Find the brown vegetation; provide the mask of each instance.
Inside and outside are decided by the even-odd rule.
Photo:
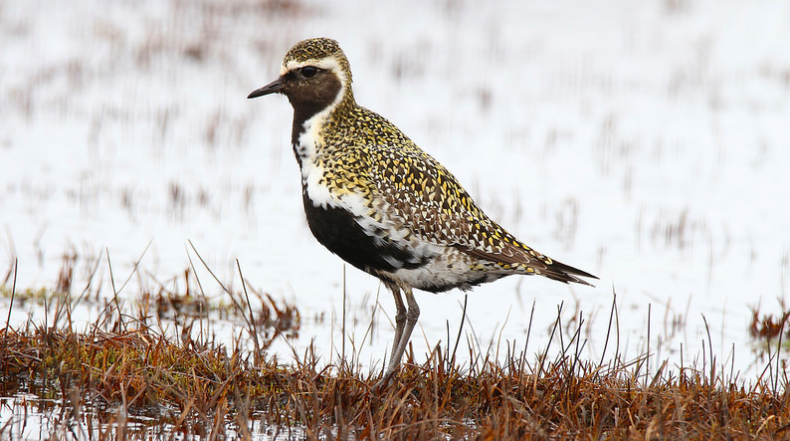
[[[234,348],[217,343],[211,334],[188,332],[207,318],[206,314],[183,315],[185,299],[163,291],[155,296],[156,313],[128,315],[108,302],[100,319],[84,331],[75,330],[70,319],[70,303],[54,295],[55,313],[50,325],[27,322],[26,326],[2,331],[0,396],[8,397],[31,394],[42,399],[38,411],[46,410],[45,399],[55,399],[50,411],[57,415],[58,438],[80,435],[92,439],[199,436],[209,439],[267,437],[293,439],[577,439],[589,440],[730,439],[790,439],[790,405],[784,366],[766,367],[766,374],[749,385],[719,375],[715,360],[701,369],[681,366],[673,372],[665,364],[655,373],[648,372],[648,355],[626,363],[618,357],[606,364],[581,360],[578,335],[562,344],[560,355],[550,361],[544,352],[531,361],[511,347],[504,363],[471,353],[472,364],[462,367],[439,345],[424,363],[416,363],[412,352],[394,382],[379,391],[374,388],[381,372],[360,372],[346,364],[324,367],[309,350],[287,366],[266,355],[264,345],[255,336],[267,335],[263,328],[283,325],[299,314],[292,306],[266,306],[268,320],[245,320],[254,349],[249,351],[237,338]],[[161,330],[162,307],[184,328],[176,338]],[[1,435],[13,437],[16,424],[0,427]],[[238,305],[237,311],[253,311],[246,305]]]

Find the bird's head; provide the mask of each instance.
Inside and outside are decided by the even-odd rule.
[[[353,100],[351,89],[352,78],[348,60],[336,41],[328,38],[315,38],[301,41],[291,48],[283,60],[279,78],[263,87],[256,90],[248,95],[249,99],[275,93],[283,94],[289,99],[296,112],[308,117],[328,108],[334,108],[345,99]]]

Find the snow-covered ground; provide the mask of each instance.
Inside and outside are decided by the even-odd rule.
[[[537,302],[529,352],[544,348],[560,301],[566,322],[581,314],[585,322],[586,356],[597,360],[603,348],[613,290],[619,303],[621,351],[632,358],[646,349],[649,317],[652,352],[677,363],[681,343],[687,361],[701,353],[707,318],[715,357],[749,373],[756,359],[748,335],[752,306],[779,313],[790,263],[790,2],[766,0],[752,2],[699,0],[513,2],[509,1],[303,2],[285,0],[179,1],[0,1],[0,225],[0,275],[19,259],[18,287],[53,286],[65,253],[77,253],[83,263],[107,250],[115,277],[124,279],[151,240],[140,268],[163,281],[188,268],[188,239],[225,281],[235,279],[236,258],[254,287],[297,304],[306,320],[299,340],[290,342],[299,351],[313,340],[327,362],[339,348],[344,265],[311,238],[302,212],[298,170],[289,146],[291,108],[282,96],[246,101],[246,94],[276,78],[282,56],[298,40],[321,35],[339,40],[351,62],[357,101],[387,117],[455,173],[488,214],[527,243],[554,258],[601,276],[597,288],[569,287],[539,278],[511,278],[480,287],[469,295],[468,328],[484,348],[493,339],[524,344],[532,303]],[[412,341],[419,356],[459,327],[463,294],[457,291],[436,296],[418,292],[422,315]],[[377,280],[350,267],[346,269],[350,333],[360,345],[379,286]],[[378,316],[373,340],[361,349],[361,361],[380,363],[393,334],[385,315]],[[379,302],[391,317],[395,305],[382,287]],[[292,350],[282,341],[275,349],[287,360]],[[16,324],[28,318],[26,311],[15,311]],[[336,320],[310,321],[322,313]],[[104,257],[103,283],[110,283]]]

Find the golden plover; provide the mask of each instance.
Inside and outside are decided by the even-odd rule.
[[[278,79],[248,95],[249,99],[279,92],[288,98],[294,110],[291,143],[301,171],[302,196],[309,228],[320,243],[352,265],[379,278],[393,294],[397,310],[395,335],[387,368],[381,383],[386,383],[398,367],[420,312],[412,290],[417,289],[437,293],[456,288],[463,290],[513,274],[541,275],[560,282],[590,284],[580,278],[597,278],[591,274],[553,260],[522,243],[486,215],[447,169],[420,148],[388,120],[356,103],[352,90],[352,76],[348,60],[335,40],[323,38],[300,41],[285,55]],[[402,299],[400,291],[405,295],[408,310]]]

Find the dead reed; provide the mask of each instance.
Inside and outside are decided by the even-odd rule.
[[[785,367],[779,365],[779,357],[771,356],[764,375],[749,384],[720,374],[713,357],[704,368],[660,365],[655,373],[647,370],[650,353],[633,360],[623,360],[617,353],[610,362],[582,360],[581,322],[572,339],[553,343],[561,346],[558,356],[549,359],[548,349],[531,358],[509,346],[503,362],[485,354],[470,353],[470,363],[459,366],[453,352],[439,345],[420,363],[411,350],[396,382],[381,390],[373,388],[381,372],[363,372],[348,363],[324,366],[309,348],[286,365],[266,355],[267,328],[280,326],[283,333],[298,314],[293,307],[264,303],[268,319],[255,319],[248,301],[235,310],[247,312],[245,332],[255,341],[252,351],[238,338],[231,347],[216,342],[206,315],[184,307],[186,295],[163,291],[154,295],[152,314],[141,308],[131,314],[109,301],[98,319],[83,330],[75,329],[67,296],[49,296],[55,319],[39,324],[30,319],[25,325],[2,330],[0,397],[34,396],[55,401],[61,438],[118,439],[197,437],[209,439],[241,438],[298,439],[486,439],[540,439],[631,440],[688,439],[769,440],[790,438],[790,397]],[[165,333],[160,322],[164,313],[181,326],[182,333]],[[13,438],[20,423],[9,420],[0,429],[0,436]],[[196,326],[203,326],[201,333],[192,333]],[[556,329],[563,327],[558,317]]]

